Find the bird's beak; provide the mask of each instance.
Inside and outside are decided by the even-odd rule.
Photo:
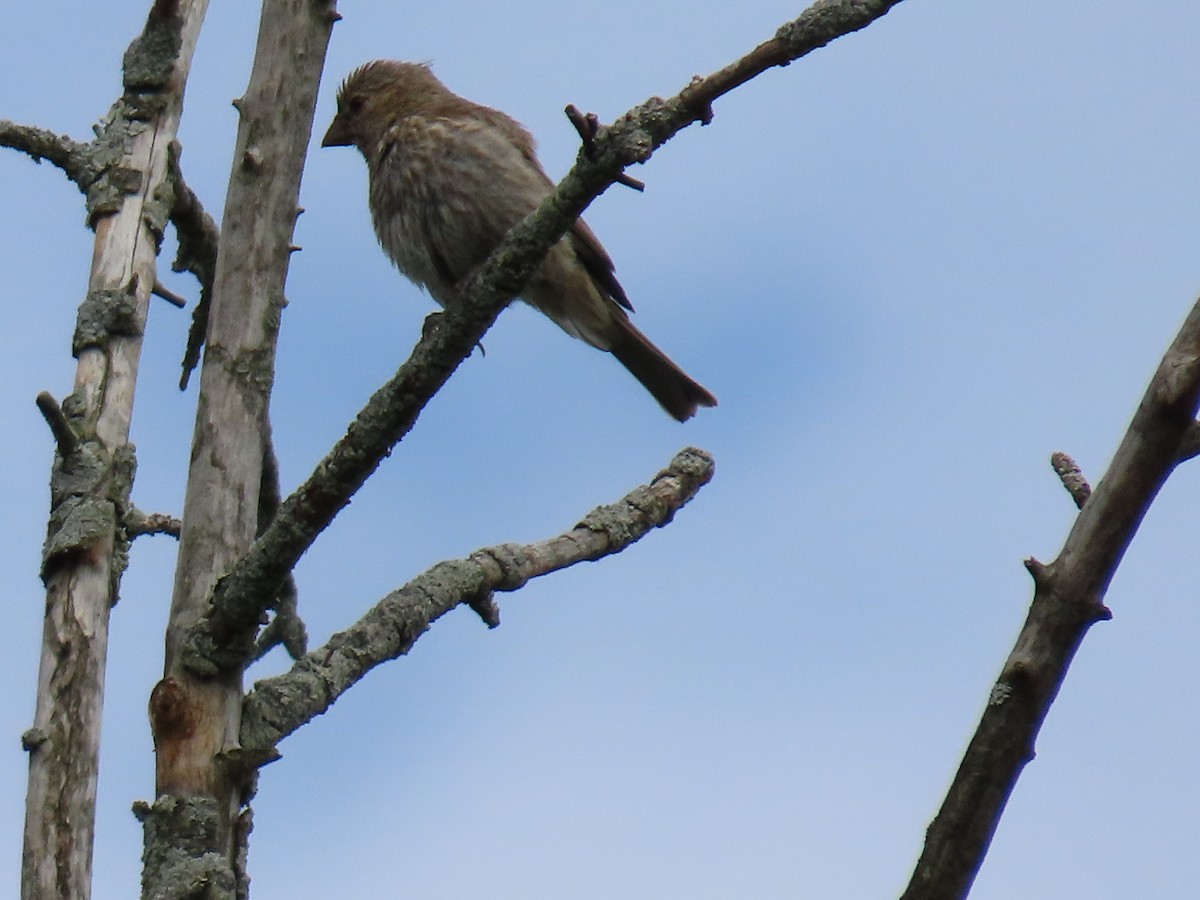
[[[354,143],[345,125],[345,120],[340,116],[336,116],[322,139],[321,147],[348,146]]]

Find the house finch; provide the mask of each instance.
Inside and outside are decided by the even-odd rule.
[[[337,114],[322,141],[322,147],[355,145],[362,153],[369,168],[369,202],[375,230],[382,247],[404,275],[426,289],[443,307],[453,299],[456,286],[489,256],[510,228],[532,212],[554,187],[536,158],[533,138],[525,128],[503,113],[452,94],[424,64],[375,60],[351,72],[337,94]],[[716,399],[672,362],[629,321],[630,302],[614,275],[611,259],[588,226],[579,219],[549,253],[524,290],[523,298],[570,334],[611,353],[638,379],[670,414],[682,422],[694,414],[698,406],[716,406]]]

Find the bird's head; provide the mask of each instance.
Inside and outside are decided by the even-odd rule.
[[[389,129],[404,117],[419,114],[437,115],[441,106],[459,99],[442,84],[426,64],[379,60],[364,64],[350,73],[340,87],[337,96],[337,113],[322,141],[321,147],[354,145],[367,155]]]

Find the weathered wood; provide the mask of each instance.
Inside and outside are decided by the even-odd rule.
[[[110,112],[95,147],[110,160],[89,194],[90,218],[95,231],[93,262],[73,346],[78,360],[73,394],[63,403],[63,411],[78,440],[73,449],[61,441],[52,479],[52,513],[42,568],[47,597],[34,723],[24,740],[30,759],[22,870],[22,897],[26,900],[85,900],[90,896],[99,743],[110,607],[115,603],[128,545],[122,523],[133,474],[133,456],[128,437],[149,294],[154,284],[157,249],[166,218],[164,203],[168,148],[175,138],[192,51],[207,5],[206,0],[156,1],[144,31],[125,54],[125,93]]]
[[[245,893],[241,847],[252,766],[241,759],[238,734],[242,699],[241,670],[253,649],[254,627],[236,636],[243,663],[206,678],[184,669],[179,660],[183,637],[208,608],[214,584],[248,548],[256,535],[268,403],[273,382],[275,349],[297,209],[300,183],[325,53],[336,13],[331,0],[268,0],[263,4],[255,60],[246,94],[235,103],[241,117],[225,208],[206,338],[173,599],[167,630],[165,673],[151,700],[151,721],[156,747],[156,803],[142,810],[146,841],[143,897],[186,897],[195,877],[204,878],[208,898],[235,897]]]

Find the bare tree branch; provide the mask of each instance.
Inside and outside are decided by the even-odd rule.
[[[180,520],[169,515],[160,513],[147,514],[135,508],[130,508],[126,513],[124,524],[127,535],[131,538],[146,535],[153,535],[164,534],[178,539],[183,525]]]
[[[53,396],[49,392],[43,391],[36,396],[36,404],[46,421],[56,441],[59,456],[64,459],[72,455],[77,449],[79,442],[79,437],[60,406]]]
[[[0,120],[0,147],[7,147],[26,153],[36,162],[48,161],[59,168],[85,193],[99,173],[92,156],[92,143],[79,143],[66,135],[58,135],[38,127],[21,125],[8,120]]]
[[[593,199],[614,183],[627,165],[648,159],[652,151],[692,122],[712,120],[711,101],[770,67],[783,65],[846,34],[861,29],[888,12],[900,0],[820,0],[793,22],[779,29],[775,37],[735,63],[707,78],[696,79],[671,100],[652,99],[622,116],[611,127],[598,129],[589,154],[582,153],[573,168],[537,211],[513,228],[481,268],[460,289],[459,297],[427,327],[409,359],[360,412],[343,437],[297,490],[282,503],[279,514],[246,555],[217,583],[211,608],[194,630],[185,652],[185,666],[205,675],[238,665],[253,652],[254,635],[264,603],[305,551],[415,423],[424,406],[474,348],[502,310],[521,290],[548,250]]]
[[[551,539],[527,545],[506,544],[482,549],[464,559],[440,563],[384,598],[352,627],[332,637],[328,644],[306,655],[286,674],[258,682],[245,699],[241,733],[244,746],[268,760],[276,743],[327,709],[347,690],[374,667],[408,652],[419,637],[440,617],[464,602],[480,610],[490,626],[498,624],[491,599],[493,591],[515,591],[534,578],[563,569],[582,561],[592,561],[620,552],[655,528],[664,526],[712,478],[715,463],[702,449],[686,448],[647,485],[636,488],[618,502],[592,510],[575,529]]]
[[[925,846],[902,900],[956,900],[966,895],[984,857],[1006,803],[1025,764],[1033,758],[1035,738],[1082,639],[1092,624],[1111,617],[1103,601],[1109,584],[1146,511],[1181,457],[1179,452],[1192,431],[1200,400],[1200,302],[1196,304],[1162,360],[1109,468],[1081,510],[1058,557],[1046,566],[1030,558],[1026,563],[1036,586],[1028,617],[994,687],[983,716],[939,812],[927,832]]]
[[[159,281],[156,280],[152,288],[152,294],[180,309],[186,307],[186,299],[172,291]]]
[[[595,150],[594,142],[601,126],[598,116],[593,113],[584,114],[573,104],[568,104],[564,111],[569,120],[576,129],[581,139],[581,152],[584,158],[592,159]],[[645,191],[645,183],[623,172],[615,178],[615,182],[639,192]]]
[[[114,212],[116,203],[123,194],[140,185],[138,174],[121,166],[119,147],[125,143],[129,130],[120,107],[116,107],[109,115],[95,140],[83,142],[36,127],[0,119],[0,145],[24,152],[37,162],[47,160],[59,167],[80,190],[89,196],[89,222],[94,224],[98,215]],[[196,307],[185,353],[180,386],[184,388],[198,361],[203,342],[216,263],[219,229],[183,177],[178,160],[180,152],[178,142],[171,142],[167,179],[173,199],[168,218],[176,228],[179,243],[173,271],[191,271],[200,283],[200,300]],[[152,293],[177,306],[185,306],[184,301],[156,280]]]

